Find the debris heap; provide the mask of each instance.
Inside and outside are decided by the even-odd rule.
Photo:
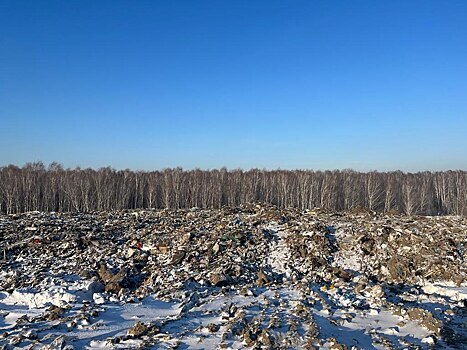
[[[0,326],[4,331],[0,344],[6,348],[25,348],[29,346],[56,348],[79,348],[83,346],[169,348],[184,343],[191,347],[323,348],[336,349],[378,347],[388,348],[427,347],[434,346],[460,348],[467,343],[465,326],[467,294],[465,252],[467,241],[467,219],[459,217],[412,217],[378,214],[363,210],[339,213],[316,210],[279,209],[273,206],[255,203],[237,208],[224,208],[220,210],[155,210],[82,213],[29,213],[0,216]],[[105,332],[91,341],[82,335],[101,327],[108,312],[130,312],[130,304],[135,310],[152,308],[161,312],[146,319],[139,317],[129,326],[109,335]],[[12,306],[26,305],[31,310],[22,314]],[[360,329],[361,336],[346,334]]]

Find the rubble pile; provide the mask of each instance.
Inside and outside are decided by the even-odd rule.
[[[347,265],[347,267],[354,268],[379,281],[390,283],[418,284],[428,281],[449,280],[459,284],[465,281],[467,268],[464,258],[464,248],[467,244],[466,237],[467,228],[465,219],[454,217],[375,217],[370,220],[364,220],[365,216],[361,217],[350,216],[349,221],[341,228],[338,222],[335,227],[341,240],[340,255],[341,261],[350,255],[354,258],[357,265]],[[352,235],[348,234],[348,230],[353,231]]]
[[[0,346],[6,349],[25,348],[173,348],[183,345],[193,348],[323,348],[327,349],[406,348],[462,348],[467,343],[466,316],[467,294],[465,252],[467,241],[467,219],[459,217],[410,217],[378,214],[367,211],[332,213],[321,210],[278,209],[274,206],[254,203],[237,208],[224,208],[220,210],[150,210],[85,213],[29,213],[0,216]]]

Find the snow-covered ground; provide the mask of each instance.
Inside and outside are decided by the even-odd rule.
[[[188,296],[183,302],[164,301],[149,297],[139,300],[122,302],[103,293],[87,294],[85,286],[80,290],[63,287],[35,293],[28,291],[16,291],[11,294],[3,293],[0,297],[0,331],[4,333],[3,338],[8,339],[7,348],[18,349],[40,348],[49,344],[50,348],[63,348],[67,345],[79,349],[150,348],[185,348],[196,349],[221,348],[240,349],[247,346],[244,336],[236,333],[235,329],[241,329],[246,324],[267,330],[267,336],[285,348],[302,348],[311,343],[314,335],[310,328],[315,329],[323,349],[333,349],[333,342],[360,349],[386,349],[390,346],[403,349],[409,344],[427,347],[434,341],[433,332],[423,326],[416,320],[411,320],[384,306],[363,309],[350,306],[347,300],[351,299],[345,290],[313,287],[309,290],[292,285],[278,287],[252,289],[240,294],[236,288],[200,290],[195,298]],[[466,297],[463,293],[452,298],[452,289],[446,286],[428,294],[420,294],[409,303],[432,303],[439,312],[446,312]],[[158,328],[153,336],[128,336],[129,332],[138,322]],[[53,306],[64,307],[60,319],[50,317]],[[467,293],[467,287],[457,288],[456,292]],[[445,304],[439,303],[441,298]]]
[[[71,255],[66,259],[52,259],[57,266],[49,269],[33,267],[41,261],[29,249],[37,249],[37,243],[24,243],[24,249],[11,256],[0,273],[0,281],[6,285],[29,269],[37,275],[45,270],[45,278],[31,286],[23,279],[22,288],[6,288],[0,292],[0,349],[234,349],[251,348],[310,349],[429,349],[433,347],[448,349],[465,349],[467,337],[466,317],[467,284],[445,280],[425,281],[420,284],[381,282],[372,273],[385,269],[372,269],[357,246],[351,246],[355,241],[367,243],[342,224],[325,225],[313,218],[306,227],[300,223],[281,222],[275,218],[247,227],[245,223],[259,219],[254,215],[236,216],[221,229],[229,232],[210,242],[203,236],[199,243],[180,234],[176,245],[185,247],[181,256],[181,249],[165,254],[167,243],[123,240],[122,246],[106,255],[107,266],[124,266],[135,261],[153,264],[138,288],[109,289],[109,282],[103,276],[105,269],[90,276],[66,273],[69,267],[84,264],[86,256],[76,259]],[[232,275],[240,262],[244,263],[240,275],[214,281],[210,277],[213,270]],[[203,257],[211,251],[214,258],[195,275],[194,268],[203,263]],[[244,242],[235,235],[239,230],[256,233],[254,237]],[[88,245],[93,253],[99,253],[97,239],[91,238]],[[192,255],[185,245],[197,246]],[[380,248],[383,254],[389,254],[385,247]],[[225,259],[224,265],[217,264],[221,259]]]

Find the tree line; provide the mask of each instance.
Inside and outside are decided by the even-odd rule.
[[[301,209],[323,208],[337,211],[361,207],[380,212],[396,211],[410,215],[442,215],[446,214],[467,215],[467,171],[454,171],[405,173],[400,171],[386,172],[358,172],[351,170],[317,171],[305,170],[228,170],[224,168],[212,170],[185,170],[177,168],[148,172],[144,171],[116,170],[109,167],[97,169],[65,169],[57,162],[46,166],[40,161],[20,167],[12,165],[0,167],[0,212],[8,214],[31,211],[77,211],[84,212],[142,208],[219,208],[225,206],[233,206],[256,201],[266,202],[282,207],[295,207]]]

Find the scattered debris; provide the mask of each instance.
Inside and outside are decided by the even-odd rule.
[[[320,210],[279,209],[273,206],[255,203],[237,208],[224,208],[220,210],[151,210],[84,213],[29,213],[0,216],[0,348],[11,349],[31,348],[56,349],[89,348],[173,348],[182,344],[192,348],[322,348],[331,349],[374,348],[392,349],[413,348],[460,348],[467,343],[466,316],[467,290],[464,248],[467,242],[467,219],[459,217],[408,217],[392,214],[387,216],[367,211],[332,213]]]

